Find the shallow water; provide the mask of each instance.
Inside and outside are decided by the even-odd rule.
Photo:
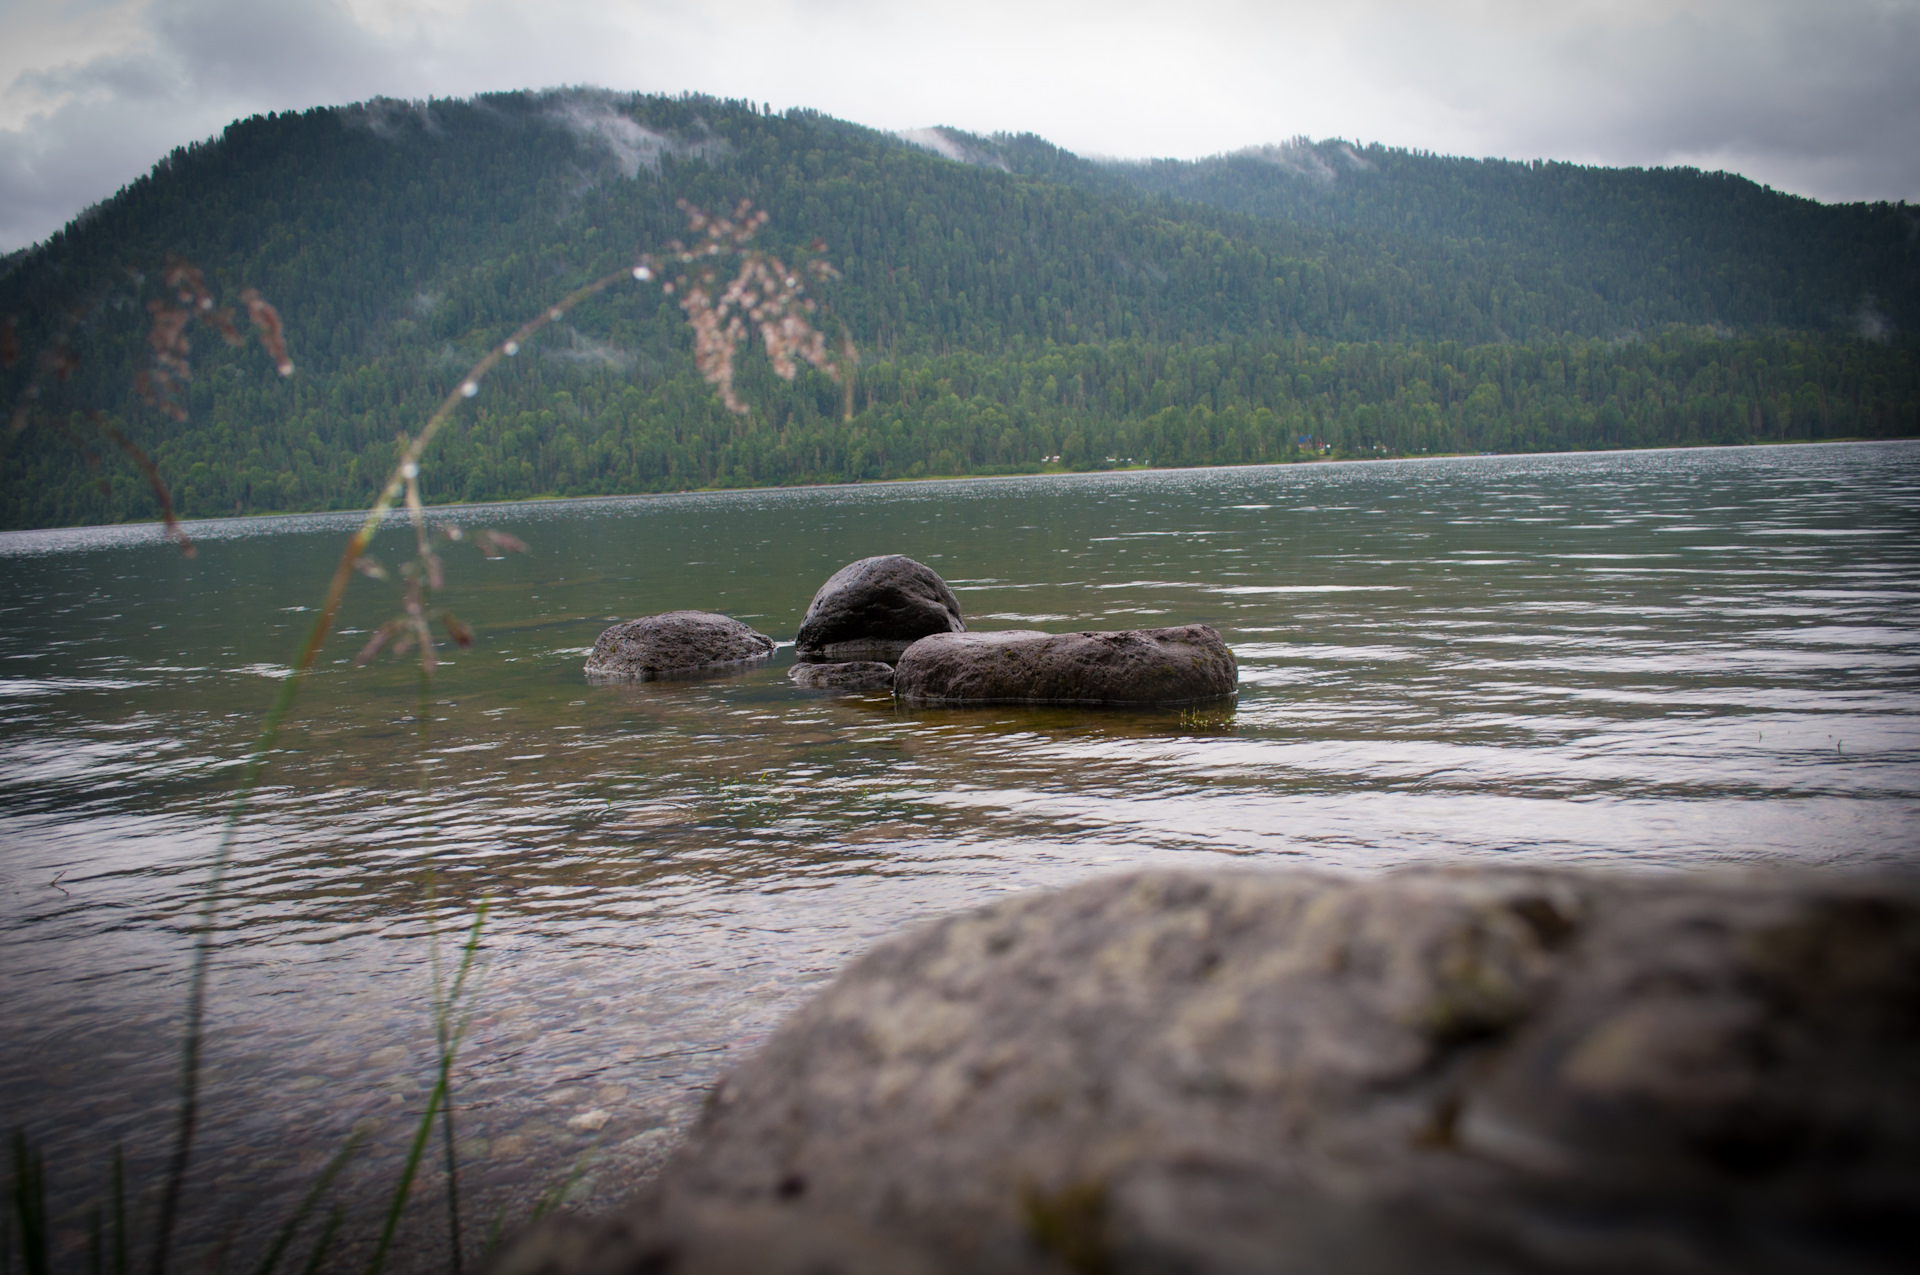
[[[447,600],[481,635],[438,670],[424,749],[410,665],[350,666],[352,651],[395,606],[393,588],[361,579],[244,823],[212,992],[208,1102],[190,1244],[249,1243],[355,1126],[371,1138],[345,1189],[363,1199],[394,1166],[430,1083],[431,917],[444,938],[489,899],[478,1009],[459,1067],[459,1127],[473,1230],[579,1169],[571,1197],[590,1205],[616,1199],[668,1147],[713,1078],[847,958],[915,917],[1141,864],[1302,866],[1362,872],[1436,858],[1680,869],[1724,862],[1913,863],[1920,820],[1920,445],[1892,444],[1341,464],[542,503],[445,511],[462,524],[511,530],[533,550],[498,562],[451,550]],[[353,520],[319,516],[199,524],[191,561],[143,527],[0,534],[0,1040],[0,1116],[49,1148],[70,1253],[78,1208],[118,1139],[138,1170],[163,1151],[193,910],[246,747]],[[786,681],[791,652],[737,677],[590,688],[579,665],[609,621],[682,606],[724,611],[789,641],[815,587],[845,561],[881,551],[914,555],[952,582],[973,628],[1119,628],[1202,621],[1220,628],[1241,660],[1237,703],[1169,712],[1029,708],[899,711],[886,696],[806,693]],[[411,1263],[432,1265],[440,1239],[427,1190],[409,1228]],[[391,564],[407,552],[397,527],[375,549]]]

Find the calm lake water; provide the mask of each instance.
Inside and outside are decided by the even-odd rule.
[[[459,1127],[475,1229],[577,1171],[572,1196],[590,1205],[618,1199],[685,1127],[706,1085],[851,956],[916,917],[1145,864],[1298,866],[1365,872],[1421,860],[1532,861],[1662,870],[1731,863],[1913,864],[1920,818],[1920,445],[1894,444],[1338,464],[542,503],[443,511],[466,526],[510,530],[533,552],[495,562],[452,549],[446,601],[481,633],[431,684],[431,742],[421,748],[411,666],[348,662],[396,600],[391,586],[360,579],[245,823],[211,996],[207,1115],[190,1243],[206,1246],[280,1212],[352,1128],[371,1138],[345,1189],[363,1195],[392,1170],[431,1081],[431,921],[445,935],[490,899],[476,1016],[459,1067]],[[191,561],[143,527],[0,534],[0,1124],[23,1124],[50,1152],[60,1207],[77,1209],[118,1140],[138,1169],[163,1154],[193,912],[241,761],[353,519],[316,516],[199,524]],[[580,662],[609,621],[680,607],[722,610],[789,642],[816,586],[848,560],[889,551],[920,558],[952,582],[973,628],[1119,628],[1202,621],[1220,628],[1241,661],[1238,702],[1197,711],[898,710],[887,696],[805,693],[786,679],[792,653],[735,677],[621,688],[588,686]],[[413,1264],[437,1261],[440,1224],[421,1203],[411,1226]],[[391,565],[407,553],[398,527],[375,548]]]

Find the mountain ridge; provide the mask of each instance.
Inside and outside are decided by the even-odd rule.
[[[437,496],[465,499],[1153,463],[1203,464],[1306,456],[1920,433],[1911,331],[1920,325],[1920,222],[1906,205],[1819,205],[1711,173],[1445,160],[1339,141],[1285,143],[1259,155],[1127,165],[1084,159],[1031,134],[894,136],[800,108],[774,115],[749,102],[579,89],[414,102],[383,100],[237,121],[215,139],[181,149],[0,274],[0,314],[18,314],[24,348],[46,348],[65,323],[79,370],[38,406],[42,420],[84,434],[82,413],[98,409],[154,455],[186,514],[343,507],[363,502],[398,430],[420,420],[470,358],[566,290],[685,233],[678,200],[721,209],[745,197],[774,214],[764,237],[776,252],[824,238],[843,275],[827,299],[863,352],[853,420],[841,421],[842,392],[811,371],[787,386],[755,354],[741,363],[749,420],[718,409],[692,366],[677,305],[657,291],[630,289],[590,302],[489,384],[430,464]],[[155,269],[170,252],[197,261],[224,296],[253,285],[281,308],[299,375],[282,383],[246,353],[208,362],[186,389],[184,423],[149,412],[131,386],[149,359],[142,316]],[[45,428],[22,434],[0,461],[0,522],[14,526],[152,516],[140,475]],[[32,374],[22,363],[0,382],[11,404]]]

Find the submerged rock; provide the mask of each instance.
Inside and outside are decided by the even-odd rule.
[[[1788,874],[1642,877],[1547,870],[1413,870],[1361,881],[1297,872],[1149,872],[1008,899],[887,940],[853,964],[714,1090],[692,1137],[642,1199],[621,1214],[535,1234],[506,1254],[499,1272],[775,1270],[797,1244],[816,1272],[908,1268],[952,1272],[1597,1272],[1889,1272],[1908,1268],[1920,1181],[1920,888],[1913,881]]]
[[[912,642],[929,635],[965,631],[959,604],[950,588],[934,571],[920,563],[898,554],[866,558],[843,567],[824,583],[813,598],[797,635],[796,652],[803,661],[895,661]]]
[[[790,679],[800,686],[812,689],[887,690],[893,686],[894,670],[890,664],[876,661],[851,661],[835,663],[798,663],[789,671]]]
[[[600,635],[585,663],[585,673],[593,680],[646,680],[746,664],[770,658],[776,647],[774,640],[725,615],[684,609],[615,624]]]
[[[1237,662],[1217,632],[1204,624],[1161,629],[1060,634],[1014,631],[940,635],[917,642],[903,654],[896,671],[895,692],[904,701],[920,703],[1181,703],[1233,695],[1237,682]]]

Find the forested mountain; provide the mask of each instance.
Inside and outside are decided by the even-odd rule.
[[[1262,216],[1451,244],[1506,257],[1522,275],[1591,280],[1613,303],[1655,322],[1701,322],[1836,330],[1917,325],[1914,238],[1920,230],[1920,210],[1885,204],[1832,207],[1771,191],[1739,176],[1686,169],[1608,170],[1558,163],[1457,159],[1341,143],[1311,144],[1301,141],[1191,164],[1169,161],[1120,167],[1139,189]]]
[[[747,103],[570,91],[408,104],[389,102],[250,119],[182,151],[44,244],[6,260],[0,314],[15,314],[22,358],[0,386],[15,404],[35,374],[34,352],[69,347],[78,362],[64,380],[41,373],[31,423],[0,456],[0,521],[15,526],[153,516],[153,499],[135,469],[102,445],[90,409],[152,453],[186,515],[349,506],[367,501],[401,431],[416,428],[474,357],[570,288],[686,232],[677,200],[720,209],[749,198],[773,216],[761,238],[781,253],[820,238],[842,275],[821,293],[862,351],[848,420],[840,389],[815,372],[783,384],[757,355],[742,364],[745,419],[723,410],[693,367],[681,311],[656,285],[620,286],[582,307],[494,376],[428,460],[427,491],[442,500],[1083,467],[1920,433],[1920,254],[1915,210],[1902,205],[1827,207],[1720,174],[1478,162],[1322,142],[1194,163],[1094,164],[1031,137],[976,138],[940,129],[908,141],[801,110],[772,116]],[[145,406],[132,387],[150,361],[145,308],[169,253],[197,262],[224,297],[255,286],[280,309],[297,374],[279,379],[256,349],[228,353],[200,338],[181,422]]]

